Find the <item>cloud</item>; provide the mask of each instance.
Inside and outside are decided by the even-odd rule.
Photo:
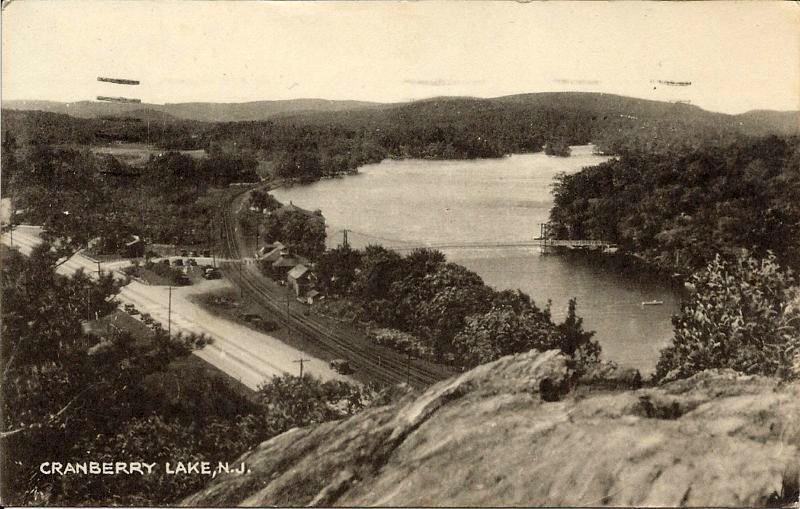
[[[467,85],[483,83],[483,80],[447,80],[443,79],[427,80],[421,80],[407,79],[402,82],[408,84],[435,87],[443,87],[461,85]]]
[[[581,85],[596,85],[601,84],[599,80],[572,79],[571,79],[555,79],[554,81],[558,83],[564,84]]]

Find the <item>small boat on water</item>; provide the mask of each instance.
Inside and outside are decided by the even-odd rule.
[[[664,302],[660,300],[653,300],[651,301],[645,301],[641,302],[641,305],[644,306],[648,306],[663,305]]]

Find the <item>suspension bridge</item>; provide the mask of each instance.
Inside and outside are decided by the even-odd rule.
[[[561,250],[587,250],[610,251],[616,250],[617,246],[613,243],[604,240],[582,239],[556,239],[550,238],[547,225],[543,225],[540,236],[526,240],[468,241],[417,242],[386,238],[348,229],[338,230],[337,234],[342,236],[341,245],[349,245],[353,241],[362,246],[373,244],[403,253],[422,248],[444,250],[467,249],[528,248],[538,248],[542,254],[548,254]]]

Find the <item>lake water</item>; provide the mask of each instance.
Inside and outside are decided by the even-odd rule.
[[[480,242],[515,243],[530,241],[539,234],[539,223],[546,222],[552,203],[550,188],[556,173],[578,171],[583,167],[599,164],[609,158],[592,154],[591,147],[573,147],[572,157],[560,158],[537,154],[515,155],[501,159],[462,161],[388,160],[360,168],[358,175],[273,191],[275,197],[286,204],[290,201],[301,207],[322,210],[328,225],[328,243],[332,248],[341,242],[343,229],[347,228],[350,244],[357,247],[376,242],[395,248],[423,244],[454,245]],[[463,265],[478,273],[486,283],[497,289],[521,289],[542,306],[551,299],[554,319],[560,320],[564,316],[569,298],[576,297],[585,328],[596,331],[596,339],[602,344],[604,357],[649,373],[654,369],[659,350],[667,345],[672,333],[670,316],[679,309],[679,297],[663,284],[638,276],[626,275],[584,260],[541,255],[536,248],[509,247],[505,248],[442,248],[449,260]],[[664,300],[663,306],[641,306],[641,301]]]

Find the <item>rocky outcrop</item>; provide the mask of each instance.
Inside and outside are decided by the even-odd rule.
[[[187,505],[347,505],[436,506],[535,505],[757,506],[796,504],[800,458],[800,384],[783,385],[769,378],[745,376],[729,371],[711,371],[658,387],[624,391],[575,386],[567,360],[557,351],[535,352],[502,358],[434,386],[419,396],[408,396],[391,405],[368,409],[346,420],[290,431],[268,441],[240,458],[251,471],[242,475],[226,474],[182,502]]]

